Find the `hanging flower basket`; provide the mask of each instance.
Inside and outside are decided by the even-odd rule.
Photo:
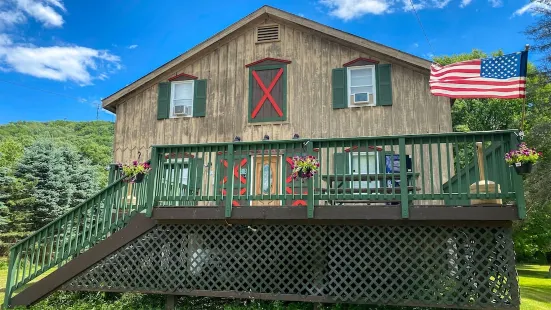
[[[523,174],[527,174],[531,173],[533,164],[530,162],[526,162],[528,163],[515,163],[514,167],[517,173],[518,174],[522,175]]]
[[[149,161],[142,163],[138,163],[138,161],[133,161],[132,164],[119,164],[119,168],[122,169],[124,176],[124,181],[130,183],[141,183],[149,172],[151,170]]]
[[[318,160],[313,156],[293,156],[293,162],[291,167],[292,171],[292,175],[293,179],[299,178],[303,180],[307,180],[311,178],[318,173],[318,170],[320,165]]]
[[[534,164],[542,157],[542,153],[537,151],[532,148],[528,148],[525,142],[523,142],[518,145],[518,150],[512,150],[505,154],[505,161],[510,165],[514,167],[517,173],[521,175],[530,173]]]

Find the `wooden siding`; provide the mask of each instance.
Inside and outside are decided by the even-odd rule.
[[[140,151],[143,158],[149,156],[150,146],[154,144],[176,144],[222,142],[232,141],[235,136],[241,136],[244,141],[257,141],[267,134],[274,140],[290,139],[295,132],[302,137],[343,137],[445,132],[451,131],[450,105],[448,99],[432,96],[429,92],[428,73],[403,63],[392,62],[393,105],[333,110],[331,103],[331,70],[359,57],[365,57],[388,64],[388,59],[377,58],[370,50],[359,47],[352,47],[337,43],[324,35],[302,27],[278,21],[281,25],[281,42],[255,44],[255,23],[234,33],[232,37],[219,42],[216,47],[206,50],[127,95],[117,107],[116,131],[114,153],[115,161],[127,162],[137,157]],[[248,123],[248,99],[249,70],[245,65],[267,57],[286,59],[293,62],[287,65],[287,121],[270,123]],[[206,118],[184,118],[157,120],[157,84],[183,72],[208,80]]]

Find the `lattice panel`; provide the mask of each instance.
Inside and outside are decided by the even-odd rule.
[[[478,308],[517,308],[519,303],[518,289],[510,228],[490,227],[401,226],[336,226],[314,225],[265,225],[252,227],[219,225],[159,225],[150,231],[64,285],[65,290],[110,290],[193,294],[192,290],[229,291],[295,295],[299,298],[320,297],[328,301],[380,304],[425,305]]]

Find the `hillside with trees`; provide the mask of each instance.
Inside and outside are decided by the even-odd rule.
[[[56,121],[43,123],[35,122],[17,122],[0,126],[0,255],[5,254],[9,245],[61,215],[71,208],[76,206],[92,195],[107,183],[107,165],[111,163],[114,131],[114,124],[110,122],[81,122]]]

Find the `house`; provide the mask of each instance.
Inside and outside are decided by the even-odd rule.
[[[283,11],[265,6],[103,100],[103,107],[117,114],[114,153],[116,162],[151,159],[151,171],[142,183],[125,183],[115,165],[111,169],[110,184],[90,199],[11,248],[5,306],[31,305],[57,289],[70,290],[159,293],[166,294],[169,307],[177,295],[405,305],[483,309],[490,307],[518,309],[520,303],[515,269],[511,224],[525,216],[522,180],[501,158],[516,141],[515,131],[451,133],[450,100],[429,95],[429,61]],[[294,157],[313,156],[320,164],[313,178],[296,178],[293,174]],[[14,296],[15,291],[56,265],[57,270]]]

